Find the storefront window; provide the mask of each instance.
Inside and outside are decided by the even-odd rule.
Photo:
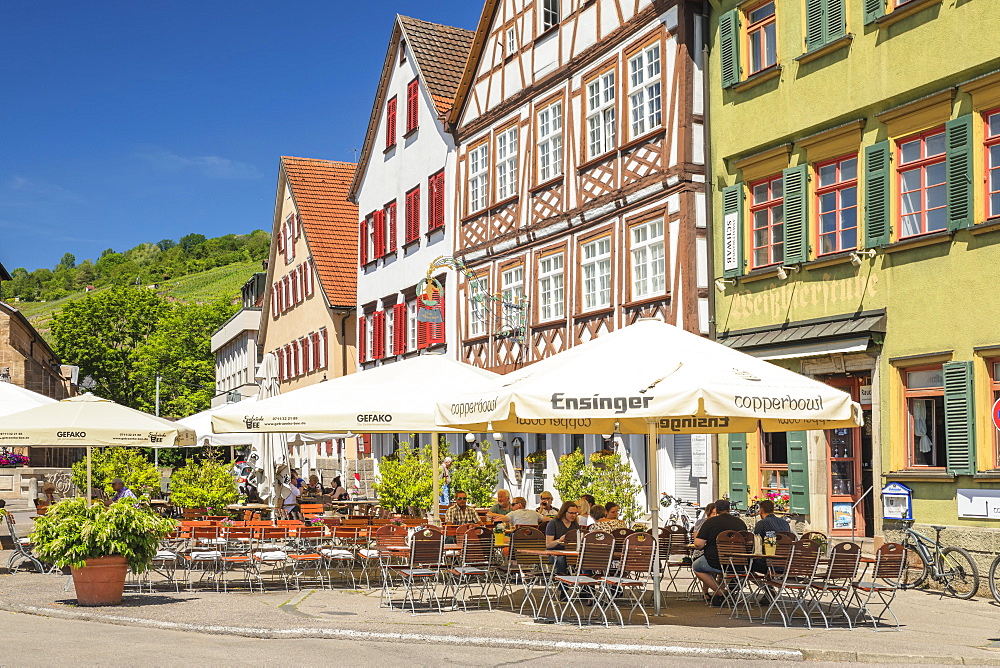
[[[788,463],[786,433],[761,433],[761,488],[763,492],[772,490],[788,493]]]
[[[910,465],[916,467],[944,467],[946,462],[943,374],[941,365],[936,367],[905,371],[904,376],[908,426],[907,431],[908,437]]]
[[[829,437],[831,462],[831,487],[830,494],[835,495],[853,495],[855,486],[854,475],[854,430],[849,428],[838,428],[830,431]]]

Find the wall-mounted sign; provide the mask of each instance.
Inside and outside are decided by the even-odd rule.
[[[1000,489],[957,489],[958,517],[974,519],[1000,519]]]
[[[724,216],[724,249],[723,253],[724,265],[724,270],[728,271],[739,269],[741,260],[738,246],[739,232],[739,212],[733,212]]]
[[[863,405],[868,405],[872,404],[872,385],[860,385],[859,403]]]
[[[833,524],[833,529],[852,529],[854,525],[852,502],[835,502],[832,504]]]
[[[912,489],[900,483],[893,482],[888,484],[882,489],[883,507],[883,519],[908,520],[912,520]]]
[[[709,443],[709,439],[708,435],[700,434],[691,435],[691,455],[692,459],[691,478],[704,478],[708,477]]]

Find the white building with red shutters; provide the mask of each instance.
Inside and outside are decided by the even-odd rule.
[[[442,323],[418,322],[419,293],[434,261],[451,257],[454,246],[454,211],[456,202],[454,165],[455,145],[445,123],[470,50],[473,32],[398,15],[393,27],[359,163],[350,191],[350,199],[358,205],[357,358],[359,371],[430,351],[457,358],[457,318],[451,313],[457,295],[455,271],[441,266],[430,273],[441,289],[433,289]],[[376,438],[373,453],[378,456],[395,441],[389,437]]]

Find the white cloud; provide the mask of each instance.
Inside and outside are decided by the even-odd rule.
[[[261,176],[259,170],[252,164],[217,156],[184,157],[163,149],[153,149],[138,153],[139,157],[155,168],[163,171],[176,172],[188,170],[194,170],[209,178],[228,179],[255,179]]]

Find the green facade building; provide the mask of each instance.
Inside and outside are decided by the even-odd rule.
[[[1000,393],[1000,291],[995,288],[1000,265],[1000,11],[989,0],[725,0],[712,4],[708,69],[712,263],[716,279],[713,328],[718,341],[842,388],[863,404],[867,423],[862,429],[720,437],[720,490],[743,502],[773,490],[789,494],[791,508],[809,528],[843,536],[885,536],[895,524],[883,520],[882,486],[897,481],[913,489],[913,515],[917,525],[944,524],[955,529],[949,538],[985,554],[1000,546],[1000,513],[1000,440],[990,412]]]

